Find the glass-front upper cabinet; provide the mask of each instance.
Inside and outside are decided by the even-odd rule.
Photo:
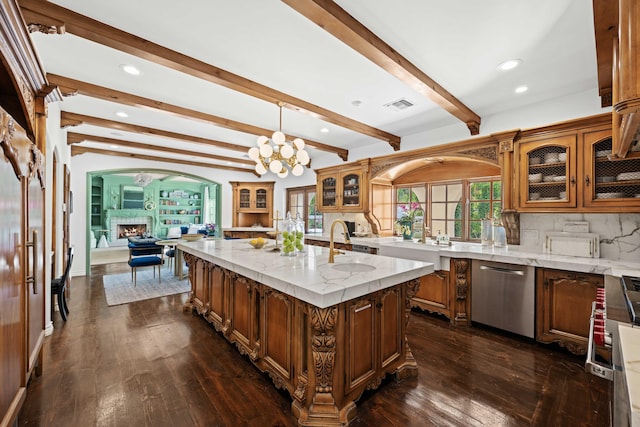
[[[333,210],[347,212],[351,211],[358,212],[363,209],[363,172],[361,167],[340,171],[319,173],[317,183],[317,191],[319,198],[319,209],[323,211],[331,211]]]
[[[640,206],[640,152],[630,151],[626,158],[620,159],[610,158],[612,153],[612,140],[610,131],[602,131],[585,134],[585,170],[583,188],[585,206],[594,207],[619,207]]]
[[[518,147],[519,153],[519,204],[521,208],[533,207],[537,208],[548,207],[575,207],[577,202],[576,169],[576,135],[571,135],[525,142],[521,142]]]
[[[270,186],[259,183],[239,183],[237,186],[237,204],[236,208],[238,212],[246,212],[250,213],[259,212],[268,212],[270,209],[270,202],[272,195],[272,191]]]

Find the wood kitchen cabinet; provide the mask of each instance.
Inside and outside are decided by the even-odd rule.
[[[516,145],[517,210],[525,212],[529,211],[548,212],[556,211],[589,212],[637,212],[640,205],[640,152],[630,152],[626,158],[613,158],[611,126],[607,119],[609,115],[602,115],[576,122],[572,129],[568,123],[556,130],[544,128],[524,136]]]
[[[597,288],[604,286],[604,277],[600,275],[564,271],[549,269],[537,269],[536,274],[536,340],[543,343],[557,343],[575,354],[586,354],[588,345],[589,325],[592,303],[596,298]]]
[[[347,302],[346,307],[346,327],[351,338],[347,345],[346,381],[345,388],[347,392],[355,391],[364,383],[372,381],[379,372],[398,360],[403,354],[403,342],[402,338],[404,331],[402,316],[404,315],[402,288],[395,287]]]
[[[411,301],[412,307],[416,307],[429,312],[436,313],[444,315],[450,319],[452,318],[451,307],[451,288],[449,278],[449,271],[440,270],[420,278],[420,288],[414,297]]]
[[[584,136],[584,150],[583,196],[583,205],[588,208],[597,208],[601,211],[611,210],[617,212],[633,208],[636,213],[640,207],[640,152],[629,152],[626,158],[610,158],[612,151],[612,138],[610,130],[606,129],[587,133]]]
[[[362,212],[366,207],[368,210],[368,184],[366,165],[369,161],[363,161],[356,165],[327,168],[326,169],[316,170],[317,178],[318,210],[322,212]]]
[[[256,225],[267,227],[273,226],[273,202],[274,182],[229,182],[232,186],[233,198],[233,227],[248,227]]]
[[[521,141],[518,145],[518,161],[520,166],[519,195],[518,201],[521,209],[533,208],[546,209],[550,207],[560,208],[577,207],[577,188],[576,184],[577,162],[577,134],[572,134],[558,136],[558,135],[541,137],[526,141]]]

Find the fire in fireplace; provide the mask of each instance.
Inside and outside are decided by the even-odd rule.
[[[126,238],[130,237],[141,236],[145,233],[147,228],[146,224],[122,224],[117,226],[118,238]]]

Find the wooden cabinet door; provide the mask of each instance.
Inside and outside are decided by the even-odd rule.
[[[640,152],[632,152],[624,159],[609,158],[612,152],[612,139],[610,130],[606,129],[583,134],[584,141],[583,148],[584,169],[582,186],[584,206],[592,208],[597,207],[601,211],[609,210],[618,212],[622,210],[633,210],[637,211],[640,207]]]
[[[403,354],[404,319],[404,305],[402,287],[397,286],[380,292],[380,300],[378,304],[379,309],[380,347],[379,352],[380,368],[385,369],[399,359]]]
[[[361,211],[363,208],[363,198],[365,187],[362,186],[363,173],[359,168],[358,170],[346,171],[340,175],[340,179],[341,183],[339,197],[339,205],[343,211]]]
[[[317,181],[317,185],[318,209],[324,211],[333,211],[338,209],[338,196],[340,190],[338,186],[338,175],[331,173],[329,174],[326,173],[322,174],[318,174]]]
[[[576,354],[586,354],[588,342],[589,324],[592,303],[596,297],[597,287],[604,287],[604,279],[602,275],[587,274],[545,269],[538,269],[536,276],[536,339],[541,342],[546,343],[556,342],[561,346]]]
[[[209,296],[209,268],[210,264],[188,253],[184,253],[184,258],[189,266],[189,279],[191,283],[191,301],[192,307],[199,313],[204,315],[207,311]]]
[[[271,194],[271,189],[264,187],[255,187],[253,195],[253,208],[255,212],[269,212],[271,208],[270,204]]]
[[[30,164],[33,168],[24,180],[24,217],[26,221],[26,228],[24,232],[24,239],[26,243],[25,263],[26,273],[25,299],[27,303],[27,361],[27,372],[31,372],[37,365],[42,362],[39,358],[44,336],[44,311],[45,279],[44,262],[45,258],[44,235],[44,205],[45,201],[44,182],[44,157],[33,144],[29,143],[30,157],[35,160]]]
[[[577,190],[578,186],[577,175],[577,134],[549,137],[519,143],[517,147],[519,168],[517,176],[518,182],[518,203],[520,210],[531,210],[542,211],[547,209],[577,207]]]
[[[0,269],[0,425],[11,425],[19,410],[25,393],[24,375],[25,363],[25,331],[23,319],[25,305],[23,284],[25,272],[21,251],[22,243],[23,185],[18,176],[26,175],[27,171],[18,155],[18,148],[14,144],[12,133],[19,127],[4,110],[0,109],[0,183],[0,198],[3,202],[2,217],[0,224],[0,259],[6,261]]]
[[[450,288],[448,272],[442,270],[424,276],[420,278],[420,288],[412,300],[412,306],[431,312],[442,314],[451,318]]]
[[[293,365],[294,347],[292,342],[293,328],[294,298],[269,288],[265,288],[264,294],[262,300],[262,309],[261,320],[263,320],[261,327],[263,328],[261,344],[262,356],[268,369],[272,371],[287,381],[293,380]]]
[[[240,212],[251,212],[253,209],[253,193],[251,188],[245,187],[239,187],[237,190],[237,198],[236,209]]]
[[[346,315],[347,319],[346,323],[347,333],[351,338],[346,344],[347,348],[347,361],[345,366],[346,370],[345,374],[346,378],[346,390],[349,391],[358,387],[373,377],[376,373],[378,362],[376,332],[376,301],[375,294],[355,300],[350,301],[346,305]]]

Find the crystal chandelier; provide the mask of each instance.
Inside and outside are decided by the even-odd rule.
[[[142,173],[139,173],[134,176],[134,180],[135,184],[140,185],[138,186],[144,187],[151,183],[153,179],[153,177],[145,172],[140,172]]]
[[[249,157],[256,162],[255,171],[260,175],[265,174],[269,170],[281,178],[285,178],[289,173],[289,168],[294,176],[298,176],[302,175],[305,166],[309,164],[310,160],[308,152],[304,150],[305,142],[300,138],[295,138],[291,144],[287,143],[285,135],[282,131],[282,112],[283,102],[279,102],[278,105],[280,109],[280,119],[279,130],[274,132],[270,140],[265,136],[258,137],[257,142],[257,147],[250,148],[248,152]]]

